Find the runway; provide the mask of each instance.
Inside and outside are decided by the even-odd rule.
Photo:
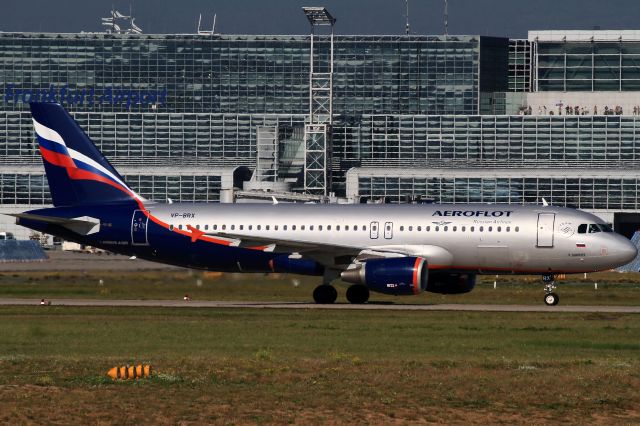
[[[640,313],[640,306],[590,306],[568,305],[546,306],[542,304],[538,305],[500,305],[478,304],[411,304],[371,303],[356,305],[345,303],[340,303],[328,305],[321,305],[310,303],[286,302],[219,301],[145,300],[90,299],[50,299],[51,306],[102,307],[159,307],[182,308],[212,308],[277,309],[307,309],[334,310],[338,309],[359,310],[416,311],[453,311],[486,312],[535,312],[548,313],[557,312],[590,313]],[[40,299],[0,298],[0,306],[40,306]]]

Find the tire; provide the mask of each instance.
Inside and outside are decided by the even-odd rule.
[[[356,285],[349,286],[346,293],[346,297],[349,302],[353,304],[363,304],[367,302],[370,294],[369,290],[366,286],[362,285]]]
[[[315,288],[313,294],[313,298],[316,304],[331,304],[335,302],[337,298],[337,293],[336,289],[332,286],[323,284]]]
[[[558,304],[559,302],[559,296],[555,293],[549,293],[544,296],[544,303],[548,306],[554,306]]]

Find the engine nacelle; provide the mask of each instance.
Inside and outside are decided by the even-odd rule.
[[[368,260],[356,268],[343,271],[341,275],[342,280],[352,283],[366,285],[370,290],[386,294],[397,295],[410,295],[417,294],[423,291],[427,288],[427,281],[429,277],[427,263],[426,259],[418,257],[399,257],[397,258],[375,259]]]
[[[437,272],[432,272],[429,275],[426,291],[441,294],[459,294],[471,292],[475,286],[476,280],[476,274],[453,273]]]

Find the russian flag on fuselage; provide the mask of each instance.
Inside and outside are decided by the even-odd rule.
[[[126,201],[141,201],[142,199],[130,189],[124,180],[104,157],[69,114],[59,104],[45,103],[31,103],[33,121],[53,200],[54,206],[90,204],[97,204]]]

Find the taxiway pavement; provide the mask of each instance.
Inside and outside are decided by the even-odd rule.
[[[597,306],[563,305],[552,306],[538,305],[501,305],[479,304],[406,304],[384,303],[370,303],[359,305],[344,303],[339,303],[328,305],[322,305],[311,303],[287,302],[218,301],[180,300],[129,300],[107,299],[49,299],[51,306],[110,307],[144,307],[197,308],[238,308],[261,309],[321,309],[328,310],[339,309],[362,310],[415,311],[461,311],[494,312],[542,312],[546,313],[559,312],[590,313],[640,313],[640,306]],[[40,299],[14,298],[0,298],[0,306],[33,306],[40,305]]]

